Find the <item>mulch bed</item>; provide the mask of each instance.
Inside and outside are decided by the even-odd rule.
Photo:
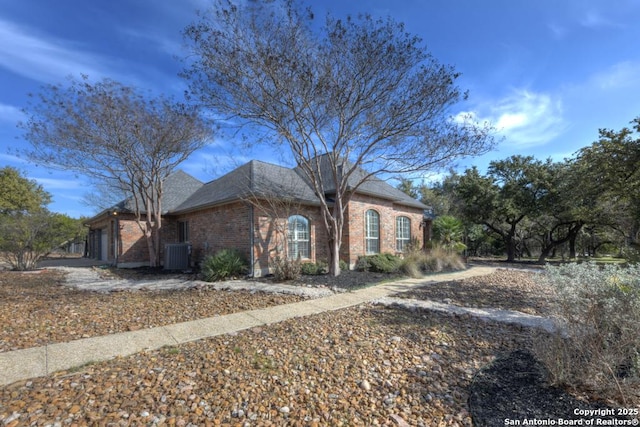
[[[533,424],[536,425],[562,425],[559,420],[573,420],[574,424],[568,422],[563,425],[586,425],[584,420],[595,419],[602,421],[631,420],[625,416],[618,416],[615,409],[602,403],[580,400],[561,389],[548,384],[549,374],[543,365],[535,359],[531,352],[524,350],[518,350],[501,355],[491,364],[477,373],[470,387],[469,398],[469,406],[475,427],[491,427],[503,425],[518,425],[516,424],[505,424],[505,420],[522,423],[526,420],[537,420],[541,422],[552,421],[556,424]],[[625,425],[623,424],[592,424],[596,425]]]

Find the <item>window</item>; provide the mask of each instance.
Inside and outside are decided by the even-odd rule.
[[[190,241],[189,240],[189,225],[188,221],[179,221],[178,224],[178,241],[181,243]]]
[[[407,246],[410,242],[411,236],[411,225],[409,217],[399,216],[396,220],[396,250],[403,253]]]
[[[365,215],[365,254],[375,254],[380,252],[380,238],[379,215],[376,211],[372,210],[368,210]]]
[[[306,259],[310,258],[310,231],[308,218],[298,215],[294,215],[288,218],[288,259]]]

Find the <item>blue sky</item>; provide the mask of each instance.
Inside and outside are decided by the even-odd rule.
[[[429,51],[442,63],[453,65],[462,75],[458,82],[461,87],[469,90],[469,100],[457,106],[457,112],[470,112],[480,119],[492,121],[504,139],[494,151],[481,157],[460,161],[459,168],[476,165],[483,171],[490,161],[518,154],[560,160],[596,140],[599,128],[621,129],[640,113],[640,2],[636,0],[383,0],[357,1],[330,0],[311,3],[316,16],[323,16],[326,10],[337,16],[367,12],[377,16],[390,16],[406,24],[407,30],[422,37]],[[195,10],[206,8],[206,0],[121,0],[99,1],[75,0],[0,1],[0,167],[14,166],[43,185],[54,197],[49,209],[76,217],[93,214],[94,210],[83,203],[84,195],[91,190],[84,178],[35,166],[14,155],[12,149],[28,146],[16,124],[21,119],[28,93],[38,92],[42,84],[63,83],[67,75],[87,74],[93,79],[107,77],[135,86],[180,97],[187,84],[176,75],[183,67],[177,58],[185,54],[181,30],[195,18]],[[217,139],[210,146],[194,154],[181,168],[206,182],[238,165],[253,158],[286,164],[286,153],[238,150],[228,141]]]

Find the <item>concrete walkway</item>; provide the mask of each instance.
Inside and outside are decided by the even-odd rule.
[[[6,385],[18,381],[41,376],[45,376],[57,371],[65,370],[91,363],[134,354],[138,352],[176,345],[206,338],[271,324],[294,318],[350,307],[369,302],[396,304],[412,304],[412,300],[389,299],[390,295],[427,284],[460,279],[489,274],[497,269],[490,267],[474,267],[464,271],[436,275],[423,279],[407,279],[365,288],[351,292],[339,293],[295,303],[248,311],[141,330],[113,334],[3,353],[0,353],[0,385]],[[516,312],[492,313],[488,310],[482,310],[482,318],[520,323],[528,325],[545,327],[548,320]],[[455,312],[461,308],[440,304],[435,309],[451,312]],[[464,314],[479,315],[470,310]],[[434,305],[426,308],[434,309]]]

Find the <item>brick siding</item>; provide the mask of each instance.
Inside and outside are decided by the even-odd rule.
[[[309,262],[329,261],[329,250],[326,233],[319,206],[277,206],[273,204],[238,201],[177,216],[164,216],[161,232],[161,261],[165,243],[178,243],[178,221],[188,221],[189,242],[192,246],[192,263],[195,268],[206,256],[226,248],[238,249],[249,259],[253,255],[255,275],[266,274],[269,270],[269,259],[278,254],[285,255],[286,239],[286,218],[295,214],[301,215],[309,220],[311,244]],[[397,205],[390,201],[370,196],[354,195],[347,208],[340,258],[351,266],[355,265],[358,257],[365,254],[365,212],[371,208],[380,215],[380,253],[396,253],[396,217],[407,216],[411,222],[411,237],[422,241],[423,232],[420,228],[424,216],[421,209]],[[148,248],[142,232],[131,215],[121,215],[117,221],[120,230],[118,262],[125,264],[148,263]],[[111,249],[112,229],[115,222],[114,217],[105,217],[90,226],[95,230],[107,227]],[[115,257],[110,248],[109,257],[112,261]],[[253,249],[251,246],[253,233]]]
[[[367,211],[371,209],[378,213],[380,222],[380,253],[389,253],[396,254],[396,217],[403,216],[410,218],[411,238],[418,239],[422,245],[423,238],[420,226],[423,220],[423,210],[395,204],[391,201],[369,196],[355,194],[347,206],[345,226],[343,233],[343,243],[341,251],[341,258],[352,266],[356,263],[358,257],[365,254],[365,216]]]

